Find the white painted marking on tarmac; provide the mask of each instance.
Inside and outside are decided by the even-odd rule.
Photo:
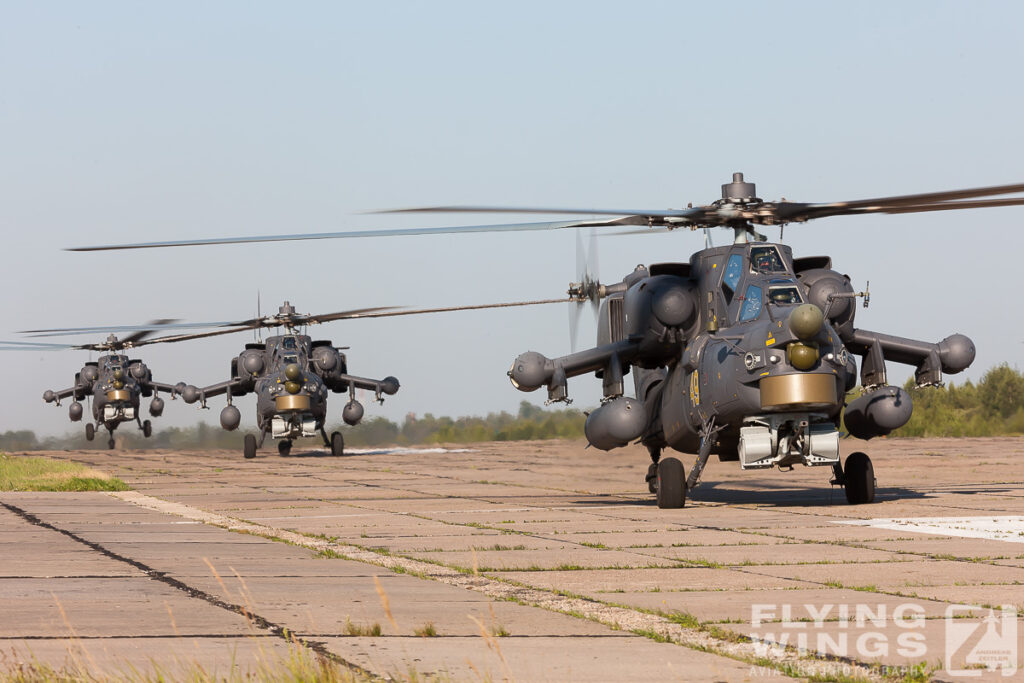
[[[345,455],[384,455],[397,454],[401,455],[410,454],[433,454],[456,453],[469,453],[476,452],[475,449],[463,448],[456,449],[438,448],[416,448],[397,447],[393,448],[371,449],[345,448]]]
[[[985,539],[1017,543],[1024,543],[1024,516],[963,516],[959,517],[933,517],[877,519],[844,521],[836,523],[899,531],[905,531],[948,536]]]

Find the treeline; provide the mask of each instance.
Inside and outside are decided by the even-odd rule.
[[[408,416],[399,424],[382,417],[368,418],[354,428],[339,423],[327,428],[328,435],[335,430],[342,432],[347,447],[499,441],[539,440],[583,437],[584,413],[576,409],[547,410],[522,401],[517,414],[505,412],[491,413],[483,417],[436,417],[429,413],[420,417]],[[201,423],[187,428],[154,426],[153,436],[146,440],[131,423],[115,432],[118,447],[144,449],[176,448],[199,449],[240,449],[245,429],[229,433],[217,426]],[[64,436],[39,438],[31,430],[0,432],[0,451],[8,452],[73,449],[106,449],[106,431],[97,432],[95,441],[87,442],[81,430]],[[316,444],[316,439],[297,441],[297,448],[303,443]]]
[[[949,382],[944,387],[917,389],[909,379],[904,386],[911,395],[914,407],[913,415],[908,424],[893,433],[894,436],[925,436],[942,437],[1024,435],[1024,374],[1004,363],[989,370],[976,385],[968,381],[960,385]]]
[[[400,424],[382,417],[368,418],[355,428],[334,423],[327,431],[341,430],[348,447],[578,438],[583,436],[584,412],[574,409],[548,410],[522,401],[517,414],[501,412],[479,417],[436,417],[429,413],[419,417],[409,415]],[[977,384],[968,381],[959,385],[949,382],[945,387],[916,389],[911,378],[904,386],[912,395],[914,410],[911,421],[892,435],[902,437],[928,436],[940,437],[1024,435],[1024,373],[1003,364],[989,370]],[[192,427],[156,427],[151,439],[144,439],[130,423],[116,432],[119,448],[239,449],[244,431],[226,432],[218,426],[200,423]],[[73,449],[105,449],[107,432],[99,431],[94,442],[86,442],[82,429],[63,436],[38,438],[31,430],[0,432],[0,452]],[[315,444],[312,438],[305,443]]]

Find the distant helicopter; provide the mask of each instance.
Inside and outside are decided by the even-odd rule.
[[[81,421],[85,412],[80,400],[91,397],[94,422],[87,422],[85,426],[86,440],[93,441],[97,428],[105,427],[109,432],[108,448],[115,448],[114,432],[121,423],[135,421],[146,438],[152,435],[152,425],[149,419],[141,421],[140,399],[152,397],[148,411],[153,418],[162,415],[166,403],[157,393],[164,390],[172,399],[184,389],[184,384],[174,386],[154,381],[151,370],[142,360],[130,358],[120,351],[161,341],[157,339],[144,340],[153,330],[141,330],[122,340],[111,334],[104,343],[73,345],[26,342],[0,341],[0,350],[33,350],[42,351],[70,349],[100,351],[106,352],[95,361],[89,361],[76,373],[73,387],[58,391],[46,390],[43,395],[43,401],[60,406],[62,399],[73,397],[73,402],[69,406],[69,417],[72,422]],[[167,321],[154,321],[151,325],[165,325]],[[28,332],[47,333],[46,329]]]
[[[868,292],[855,292],[848,277],[833,269],[830,256],[794,258],[788,245],[770,243],[754,226],[779,225],[838,215],[894,214],[1024,205],[1024,197],[980,198],[1024,192],[1023,184],[828,203],[768,202],[757,197],[754,185],[737,172],[722,188],[722,198],[704,206],[665,210],[576,209],[443,206],[401,210],[397,212],[460,212],[606,215],[612,218],[376,231],[241,237],[76,248],[80,251],[334,238],[636,226],[642,228],[732,229],[733,245],[699,250],[686,262],[639,266],[619,283],[607,286],[587,277],[570,287],[570,296],[599,305],[598,344],[594,348],[552,359],[531,351],[518,357],[508,373],[515,387],[527,392],[546,386],[550,402],[568,400],[567,378],[591,372],[603,381],[603,404],[588,416],[585,429],[588,442],[605,451],[637,441],[647,446],[652,460],[646,479],[661,508],[684,507],[688,491],[696,486],[712,452],[747,469],[804,465],[833,467],[833,484],[842,485],[851,505],[874,501],[876,482],[870,457],[857,451],[841,463],[838,443],[841,418],[851,436],[868,439],[890,433],[910,420],[913,405],[907,391],[887,384],[885,360],[913,365],[918,386],[941,384],[943,374],[965,370],[975,359],[974,342],[959,333],[933,344],[854,328],[855,298],[869,299]],[[661,458],[664,447],[698,455],[688,478],[678,458]],[[864,394],[846,405],[845,394],[856,386],[856,356],[862,356],[860,376]],[[633,369],[635,398],[624,396],[623,377]]]
[[[233,431],[240,426],[241,414],[231,398],[254,393],[257,398],[257,428],[259,436],[248,434],[243,439],[244,458],[253,458],[268,436],[278,440],[278,453],[288,455],[295,438],[320,435],[333,456],[341,456],[345,450],[341,432],[326,433],[328,393],[349,393],[349,398],[342,412],[342,420],[352,427],[361,421],[365,410],[355,396],[356,389],[373,390],[376,401],[383,403],[385,395],[394,395],[400,388],[399,382],[393,375],[378,380],[348,374],[346,347],[336,347],[330,341],[313,339],[299,330],[304,327],[333,321],[534,305],[566,302],[558,299],[408,310],[397,310],[387,307],[368,308],[324,314],[299,314],[286,300],[276,314],[238,321],[202,323],[169,324],[162,326],[162,330],[181,328],[218,328],[210,331],[165,336],[153,341],[178,342],[264,328],[284,327],[284,333],[257,343],[248,343],[240,354],[231,360],[230,379],[204,387],[180,384],[176,389],[187,404],[199,403],[205,408],[207,399],[227,394],[227,406],[219,413],[222,429]],[[95,328],[67,328],[45,332],[63,334],[88,332]],[[129,326],[118,330],[135,329]]]

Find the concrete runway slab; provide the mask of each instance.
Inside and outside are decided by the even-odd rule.
[[[313,450],[284,458],[267,451],[247,462],[237,452],[93,451],[50,453],[120,475],[138,494],[0,493],[0,599],[0,650],[60,665],[81,645],[93,651],[97,669],[193,664],[228,671],[231,651],[250,669],[291,651],[283,629],[298,633],[316,652],[376,676],[447,674],[454,680],[637,680],[755,680],[781,671],[834,678],[852,666],[860,676],[879,677],[868,665],[925,665],[940,679],[970,662],[976,643],[1003,642],[1016,630],[1013,662],[1024,652],[1024,625],[998,608],[1006,603],[1024,612],[1024,550],[995,519],[1024,517],[1024,439],[892,439],[866,444],[843,442],[843,451],[865,450],[873,457],[879,484],[878,503],[852,507],[822,469],[744,473],[733,463],[712,462],[683,510],[658,510],[645,490],[646,452],[633,447],[607,455],[573,442],[477,444],[468,452],[388,452],[332,458]],[[768,653],[774,664],[762,671],[759,639],[769,631],[790,643],[802,632],[846,643],[842,663],[791,648]],[[880,528],[873,520],[948,517],[1003,537],[965,538],[948,529]],[[429,621],[438,637],[415,637]],[[912,624],[894,616],[900,610],[921,620]],[[917,634],[907,648],[899,643],[905,632]],[[359,635],[379,623],[381,636]],[[839,612],[869,616],[859,624]],[[832,610],[818,625],[812,616]]]

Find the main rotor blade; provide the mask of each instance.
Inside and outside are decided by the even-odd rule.
[[[981,200],[977,201],[952,201],[986,196],[1024,192],[1024,183],[980,188],[867,199],[854,201],[812,204],[786,202],[768,203],[763,206],[778,222],[801,221],[839,215],[878,213],[904,213],[1020,205],[1024,202],[1019,198]]]
[[[171,241],[79,247],[69,248],[65,250],[79,252],[113,250],[233,244],[349,238],[403,236],[441,234],[538,231],[572,228],[595,225],[610,225],[619,224],[622,220],[596,221],[581,220],[529,223],[394,229],[366,231],[351,231],[282,235],[253,236]],[[645,218],[639,223],[633,224],[648,224]]]
[[[0,340],[0,350],[8,351],[27,350],[40,350],[44,351],[51,350],[65,350],[75,348],[74,345],[64,344],[59,344],[32,342],[24,342]]]
[[[475,310],[516,307],[567,302],[566,298],[538,300],[471,305],[404,310],[399,310],[377,313],[359,314],[346,317],[350,319],[359,318],[374,318],[389,317],[470,310]]]
[[[619,216],[639,216],[655,218],[688,218],[698,215],[702,212],[702,208],[656,210],[642,209],[610,209],[576,208],[509,207],[495,206],[435,206],[385,210],[369,212],[375,214],[433,213],[503,213],[536,214],[608,215]]]

